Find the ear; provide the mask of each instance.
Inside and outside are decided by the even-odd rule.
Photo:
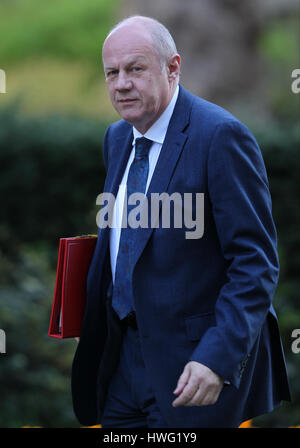
[[[181,59],[179,55],[178,54],[174,54],[169,60],[167,64],[168,78],[170,82],[173,81],[179,76],[181,63]]]

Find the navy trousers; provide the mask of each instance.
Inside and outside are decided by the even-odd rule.
[[[101,424],[103,428],[131,428],[136,427],[153,428],[168,427],[164,421],[157,405],[156,400],[150,386],[142,355],[138,330],[127,326],[125,331],[120,354],[120,359],[118,367],[115,372],[110,383]]]

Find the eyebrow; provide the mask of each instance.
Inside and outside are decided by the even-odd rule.
[[[142,56],[139,56],[137,57],[131,61],[130,60],[127,64],[126,62],[126,67],[129,67],[137,63],[137,62],[141,62],[145,60],[146,59]],[[104,69],[105,71],[110,70],[114,70],[115,68],[115,66],[107,66],[109,67],[104,67]]]

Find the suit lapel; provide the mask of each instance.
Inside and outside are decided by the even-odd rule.
[[[188,126],[192,100],[191,100],[188,93],[180,86],[179,94],[163,145],[147,192],[147,196],[148,204],[150,204],[151,193],[156,193],[160,194],[166,192],[182,150],[187,139],[187,135],[182,131]],[[148,228],[138,228],[135,235],[135,248],[133,258],[133,265],[135,266],[145,246],[154,229],[149,226]],[[147,208],[147,203],[145,205]],[[148,211],[150,210],[148,206]]]

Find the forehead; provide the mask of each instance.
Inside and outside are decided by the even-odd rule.
[[[127,63],[133,60],[139,59],[140,60],[147,60],[157,56],[151,37],[149,33],[139,29],[138,30],[126,27],[123,27],[118,30],[114,31],[104,42],[102,54],[104,66],[111,64]]]

